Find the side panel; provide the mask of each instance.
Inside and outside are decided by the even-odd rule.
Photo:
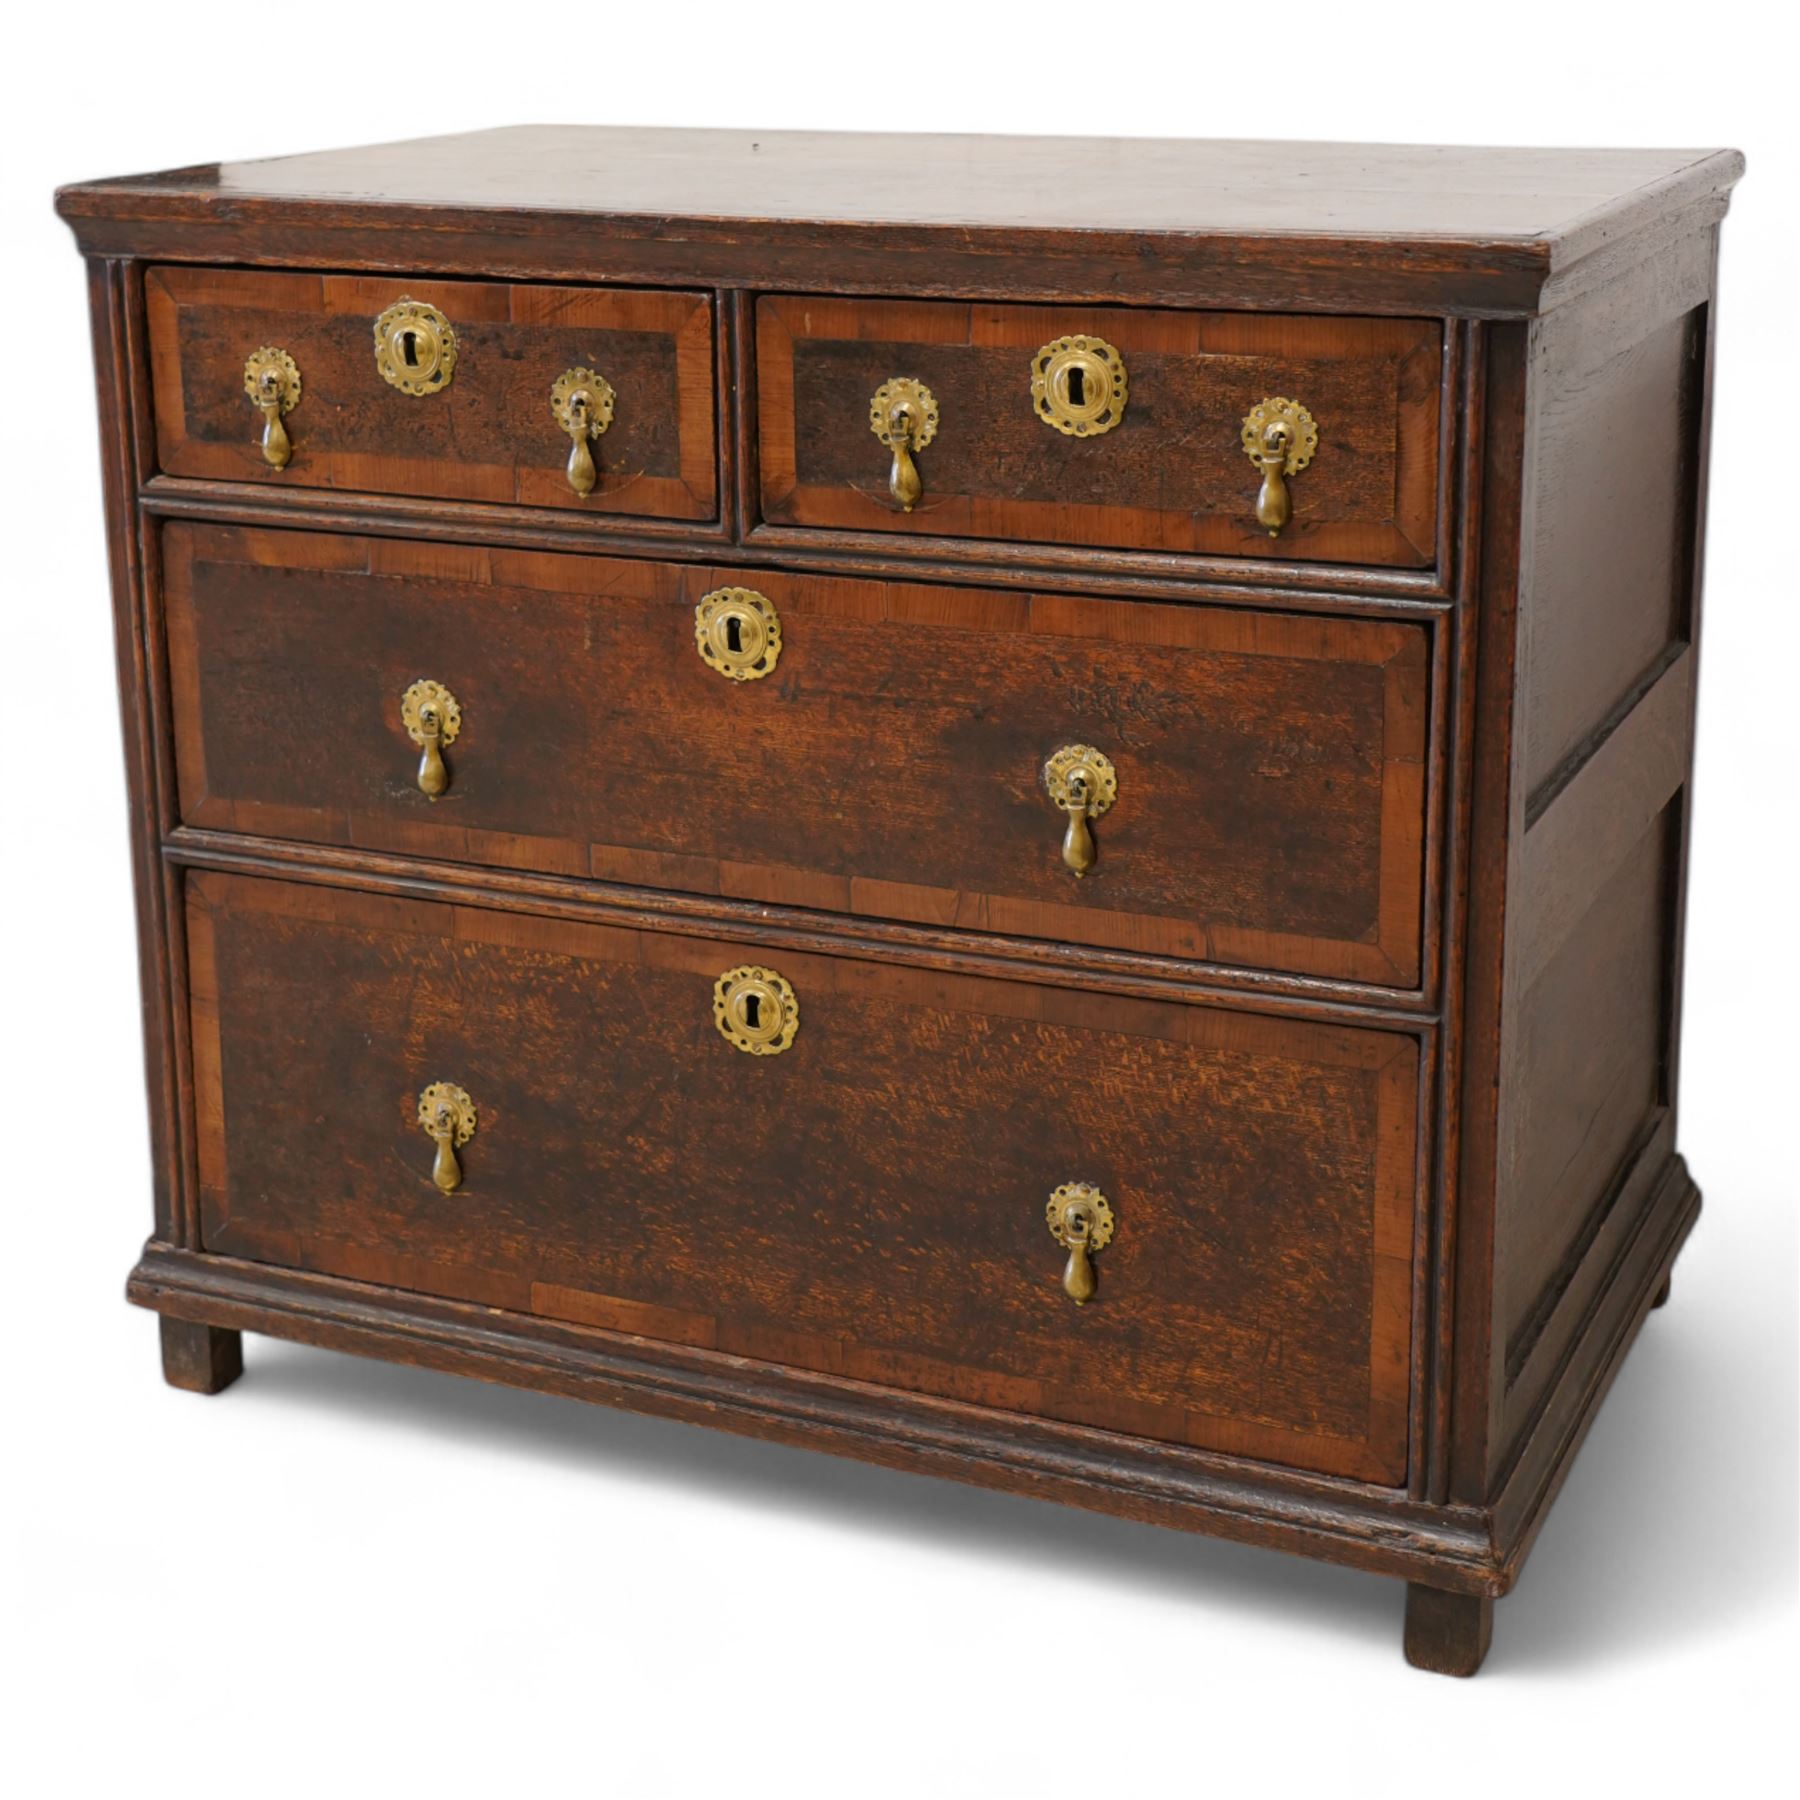
[[[1517,651],[1519,688],[1509,810],[1506,943],[1495,1176],[1494,1294],[1488,1482],[1549,1449],[1531,1433],[1558,1389],[1587,1380],[1601,1352],[1592,1328],[1609,1282],[1657,1203],[1673,1205],[1692,1190],[1666,1179],[1673,1155],[1673,1068],[1687,784],[1691,769],[1706,357],[1716,236],[1710,232],[1684,241],[1611,286],[1551,314],[1533,329],[1522,532],[1525,554]]]

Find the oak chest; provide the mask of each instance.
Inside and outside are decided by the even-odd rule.
[[[1585,1430],[1699,1210],[1673,1131],[1716,238],[1736,153],[1468,151],[1305,145],[846,137],[545,127],[88,184],[58,195],[88,261],[136,866],[156,1223],[128,1292],[160,1314],[168,1379],[210,1393],[238,1375],[244,1329],[598,1399],[1351,1563],[1404,1578],[1412,1660],[1468,1674]]]

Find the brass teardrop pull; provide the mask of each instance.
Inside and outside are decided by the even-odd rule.
[[[474,1102],[465,1090],[452,1083],[437,1082],[429,1085],[420,1093],[418,1104],[418,1123],[436,1145],[431,1177],[441,1193],[452,1193],[462,1184],[463,1172],[455,1151],[468,1143],[476,1131],[477,1117]]]
[[[247,359],[244,371],[244,390],[262,418],[261,451],[264,461],[274,469],[286,468],[292,453],[291,439],[282,419],[300,402],[301,380],[297,365],[286,351],[274,346],[263,346]]]
[[[587,367],[574,367],[559,376],[551,389],[551,411],[571,443],[566,472],[570,488],[583,498],[593,491],[599,474],[588,443],[604,435],[613,420],[616,396],[608,381]]]
[[[1290,522],[1292,507],[1288,479],[1308,466],[1318,446],[1318,428],[1309,411],[1298,403],[1279,396],[1263,399],[1244,420],[1241,435],[1245,451],[1262,475],[1255,507],[1256,518],[1273,538]]]
[[[893,452],[888,488],[900,511],[911,513],[923,497],[923,481],[914,457],[934,440],[938,423],[938,405],[926,386],[910,378],[896,377],[884,383],[871,399],[871,430]]]
[[[1285,422],[1277,421],[1264,428],[1259,451],[1262,479],[1256,505],[1257,520],[1268,529],[1271,536],[1277,535],[1291,515],[1291,503],[1284,477],[1291,432]]]
[[[1063,1290],[1078,1305],[1086,1304],[1095,1294],[1098,1282],[1091,1257],[1110,1242],[1114,1231],[1114,1217],[1105,1195],[1090,1183],[1065,1183],[1053,1191],[1045,1211],[1051,1236],[1069,1252],[1062,1279]]]
[[[431,799],[439,797],[448,786],[448,771],[441,752],[442,736],[442,722],[435,708],[427,706],[420,712],[423,750],[417,774],[418,786]]]
[[[1084,771],[1077,770],[1070,776],[1064,805],[1068,820],[1062,848],[1063,861],[1079,879],[1092,867],[1096,855],[1092,833],[1087,823],[1089,800],[1088,782]]]
[[[414,682],[401,697],[402,720],[407,733],[422,749],[415,779],[420,790],[434,801],[450,786],[450,772],[442,751],[460,735],[461,709],[454,695],[439,683],[424,679]]]
[[[1043,773],[1046,789],[1067,820],[1061,851],[1063,863],[1078,878],[1085,876],[1096,862],[1097,850],[1089,820],[1104,815],[1117,798],[1117,773],[1109,758],[1089,745],[1074,744],[1059,749],[1046,762]]]

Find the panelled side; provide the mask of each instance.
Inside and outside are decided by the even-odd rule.
[[[1623,1285],[1647,1279],[1647,1245],[1691,1196],[1684,1178],[1674,1182],[1672,1044],[1692,724],[1707,351],[1716,233],[1688,238],[1609,286],[1550,314],[1532,327],[1522,537],[1496,1146],[1489,1481],[1497,1484],[1517,1462],[1560,1463],[1578,1439],[1579,1421],[1539,1432],[1567,1395],[1604,1380],[1618,1341],[1600,1326]]]

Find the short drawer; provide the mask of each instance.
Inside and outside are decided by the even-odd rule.
[[[1324,1472],[1397,1484],[1405,1469],[1418,1052],[1411,1036],[1069,991],[205,872],[188,878],[189,952],[203,1229],[206,1249]],[[717,1022],[745,968],[778,997],[780,1033],[749,1054]]]
[[[1435,562],[1442,322],[1425,319],[1372,319],[779,296],[757,303],[757,333],[762,517],[776,524],[1416,569]],[[917,485],[917,503],[907,512],[895,493],[894,402],[909,406],[901,433]],[[1277,482],[1265,497],[1264,431],[1278,421],[1289,432]]]
[[[164,564],[181,815],[189,824],[1402,987],[1419,979],[1428,657],[1422,626],[1048,595],[181,523],[165,529]],[[444,715],[434,766],[418,702],[434,692]]]
[[[714,313],[708,296],[688,292],[162,267],[146,277],[159,467],[171,475],[693,520],[717,516]],[[592,465],[592,486],[577,492],[577,435]],[[572,415],[571,397],[589,396]]]

